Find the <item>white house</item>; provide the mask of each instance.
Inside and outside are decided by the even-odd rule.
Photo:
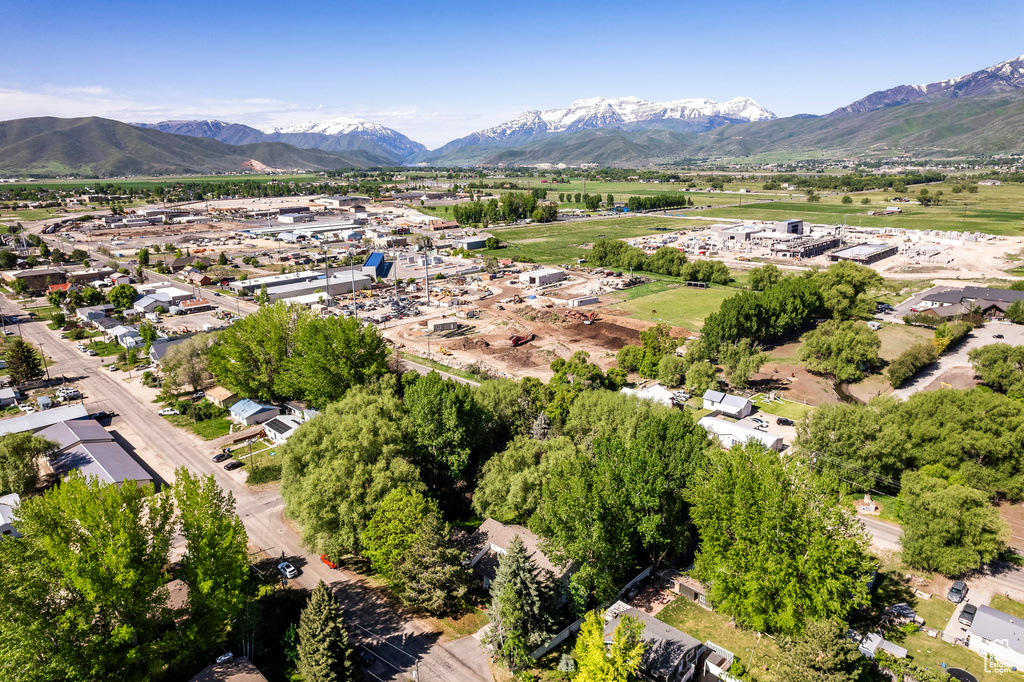
[[[724,448],[730,448],[734,445],[743,445],[752,441],[760,442],[768,449],[780,451],[784,448],[783,439],[779,436],[755,429],[749,428],[740,424],[719,419],[710,416],[706,416],[698,420],[698,425],[706,429],[710,435],[717,437]]]
[[[284,444],[304,422],[300,417],[292,415],[279,415],[264,423],[264,427],[266,435],[270,441],[279,446]]]
[[[640,390],[624,387],[619,391],[624,394],[632,395],[644,400],[648,400],[671,407],[673,403],[674,392],[658,384],[639,389]]]
[[[968,634],[968,647],[982,656],[990,656],[999,663],[1019,669],[1024,669],[1024,623],[1021,618],[1015,617],[987,606],[980,606],[976,614]]]
[[[233,404],[229,409],[230,417],[238,422],[247,426],[263,423],[272,419],[280,414],[280,408],[273,406],[262,404],[249,399],[243,399]]]
[[[749,399],[713,390],[707,390],[703,396],[703,408],[713,411],[717,411],[728,416],[738,419],[748,416],[753,411],[753,404]]]
[[[7,536],[19,537],[20,535],[14,527],[14,513],[20,503],[20,497],[16,492],[0,497],[0,535]]]

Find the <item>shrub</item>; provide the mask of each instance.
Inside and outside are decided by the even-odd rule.
[[[280,480],[282,473],[282,464],[270,464],[256,467],[250,468],[247,483],[253,485]]]
[[[919,343],[909,348],[889,365],[888,372],[890,385],[894,388],[899,388],[922,369],[936,361],[939,354],[935,347],[932,343]]]

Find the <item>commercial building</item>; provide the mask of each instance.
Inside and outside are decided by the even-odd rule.
[[[705,416],[698,420],[698,425],[706,429],[711,436],[717,437],[723,448],[728,449],[735,445],[742,445],[754,441],[759,442],[768,449],[781,451],[785,448],[781,437],[759,430],[749,428],[738,423],[727,421],[709,416]]]
[[[780,258],[789,258],[793,259],[814,257],[841,246],[841,241],[839,237],[830,235],[819,237],[802,237],[774,243],[771,248],[772,256]]]
[[[0,436],[12,433],[35,432],[61,422],[87,418],[88,410],[82,404],[75,404],[50,409],[45,411],[36,412],[0,421]]]
[[[800,219],[787,219],[789,220],[776,221],[774,225],[774,231],[779,233],[794,234],[800,235],[804,234],[804,221]]]
[[[600,302],[598,296],[584,296],[568,300],[568,306],[572,308],[598,304]]]
[[[339,272],[326,279],[322,275],[303,281],[270,287],[267,288],[267,296],[271,302],[284,299],[290,299],[316,293],[323,292],[332,296],[337,296],[351,293],[353,289],[357,291],[371,287],[372,282],[370,278],[358,272]]]
[[[228,287],[237,294],[248,295],[259,292],[263,285],[269,287],[305,281],[323,276],[323,273],[312,270],[305,270],[299,272],[253,278],[231,282]]]
[[[351,196],[336,196],[322,197],[315,202],[329,208],[344,208],[359,205],[365,205],[370,203],[370,198],[365,196]]]
[[[829,255],[829,259],[833,262],[841,260],[847,260],[866,265],[874,263],[897,254],[898,252],[898,247],[894,245],[880,244],[860,244],[835,251]]]
[[[28,289],[34,291],[41,291],[47,289],[50,285],[65,282],[65,274],[61,271],[56,269],[43,267],[17,271],[7,271],[3,273],[3,279],[7,282],[12,283],[16,281],[20,281],[24,282]]]
[[[486,238],[482,237],[466,237],[454,241],[454,246],[459,249],[463,249],[471,251],[486,248]]]
[[[531,285],[542,286],[558,282],[564,280],[566,275],[564,271],[553,268],[546,268],[522,273],[519,276],[520,283],[526,285]]]
[[[39,432],[39,436],[57,443],[58,449],[48,457],[54,472],[63,479],[76,469],[87,477],[94,477],[108,484],[121,485],[132,480],[140,485],[153,482],[152,476],[133,459],[98,422],[90,419],[83,419],[57,423]]]
[[[103,267],[91,268],[72,271],[67,274],[68,281],[77,284],[89,283],[100,280],[107,280],[117,272],[111,268]]]

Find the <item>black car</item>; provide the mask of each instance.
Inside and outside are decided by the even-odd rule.
[[[213,456],[213,462],[218,463],[222,462],[230,458],[229,454],[221,452]]]
[[[376,660],[374,655],[364,648],[359,648],[359,655],[364,665],[369,666],[373,665]]]
[[[239,468],[243,467],[245,464],[237,460],[231,460],[224,465],[224,469],[227,471],[232,471]]]
[[[968,591],[968,588],[963,580],[955,580],[952,585],[947,595],[948,600],[954,603],[958,603],[962,601]]]
[[[974,619],[977,612],[977,606],[970,604],[966,604],[963,609],[958,619],[960,623],[968,627],[972,625]]]
[[[777,425],[788,426],[792,426],[795,422],[791,419],[783,417],[779,417],[776,421]]]
[[[1003,339],[1005,335],[1001,334],[995,334],[991,337],[994,339]]]

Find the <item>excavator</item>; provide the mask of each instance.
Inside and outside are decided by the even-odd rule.
[[[509,342],[511,347],[517,347],[529,342],[533,340],[535,336],[533,333],[522,335],[515,335],[510,337]]]

